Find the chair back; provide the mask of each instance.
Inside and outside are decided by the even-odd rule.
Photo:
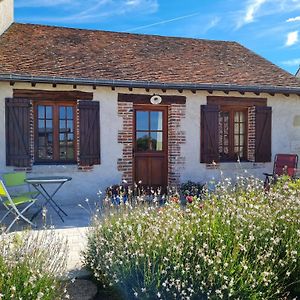
[[[298,161],[298,155],[296,154],[276,154],[275,158],[274,163],[273,175],[279,175],[277,176],[286,175],[293,177],[296,173],[296,172]]]
[[[25,181],[26,177],[26,173],[24,172],[14,172],[12,173],[7,173],[3,174],[3,178],[5,182],[5,185],[8,187],[24,186],[26,183]]]
[[[3,182],[0,180],[0,199],[3,197],[7,198],[8,197],[8,193]]]

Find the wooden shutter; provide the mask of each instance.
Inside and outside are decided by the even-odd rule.
[[[255,126],[255,162],[271,162],[271,137],[272,115],[272,111],[271,107],[257,106],[255,112],[256,121]]]
[[[100,116],[99,101],[87,101],[83,100],[78,102],[79,116],[79,164],[82,166],[89,166],[97,164],[100,164]]]
[[[30,137],[31,137],[30,126],[31,103],[29,99],[7,98],[5,103],[6,131],[6,162],[7,166],[24,167],[31,167],[31,160]]]
[[[219,150],[218,152],[219,138],[219,107],[216,105],[202,105],[201,108],[201,162],[206,163],[219,162]]]

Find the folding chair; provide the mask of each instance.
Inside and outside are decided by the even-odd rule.
[[[292,178],[296,175],[298,160],[298,155],[296,154],[276,154],[274,161],[273,172],[274,173],[263,173],[265,176],[264,186],[266,190],[270,185],[271,181],[274,182],[279,176],[283,175],[287,175],[291,177]]]
[[[35,197],[40,193],[37,191],[30,191],[30,186],[25,182],[26,178],[26,173],[24,172],[13,172],[11,173],[6,173],[2,175],[3,179],[4,179],[5,185],[9,192],[12,197],[25,196],[30,196]],[[25,193],[24,191],[25,189],[29,190]]]
[[[10,213],[14,214],[15,218],[14,219],[8,227],[7,227],[6,231],[7,233],[17,220],[21,218],[29,224],[35,227],[36,225],[23,215],[35,202],[36,200],[29,196],[24,195],[16,197],[11,197],[6,188],[3,182],[3,181],[0,180],[0,201],[8,211],[6,212],[0,221],[0,224]],[[20,211],[18,208],[21,205],[26,205],[24,204],[28,204],[27,206]]]

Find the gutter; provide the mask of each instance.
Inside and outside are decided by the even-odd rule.
[[[213,84],[171,83],[163,83],[147,81],[117,80],[113,80],[97,79],[93,80],[85,78],[73,78],[37,76],[20,75],[10,74],[0,74],[0,81],[8,81],[12,83],[17,82],[39,83],[54,84],[82,85],[91,86],[103,86],[116,87],[135,88],[171,90],[190,90],[194,91],[199,90],[204,90],[210,92],[217,91],[230,92],[234,91],[242,93],[248,92],[252,92],[257,94],[262,93],[268,93],[272,95],[278,93],[286,95],[293,94],[300,95],[300,80],[299,83],[299,87],[264,86],[251,86],[228,84]]]

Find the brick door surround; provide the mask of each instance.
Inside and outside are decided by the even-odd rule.
[[[185,144],[186,140],[186,135],[184,130],[182,129],[181,124],[182,119],[185,118],[186,112],[186,96],[179,96],[163,95],[161,105],[168,106],[168,186],[176,186],[180,184],[180,172],[185,164],[185,158],[181,152],[181,145]],[[122,129],[118,133],[118,143],[123,144],[122,156],[117,163],[118,169],[122,174],[122,179],[127,181],[128,184],[133,184],[133,134],[134,126],[133,122],[134,112],[134,104],[144,105],[145,104],[149,105],[152,95],[131,94],[118,94],[118,116],[123,119]]]

